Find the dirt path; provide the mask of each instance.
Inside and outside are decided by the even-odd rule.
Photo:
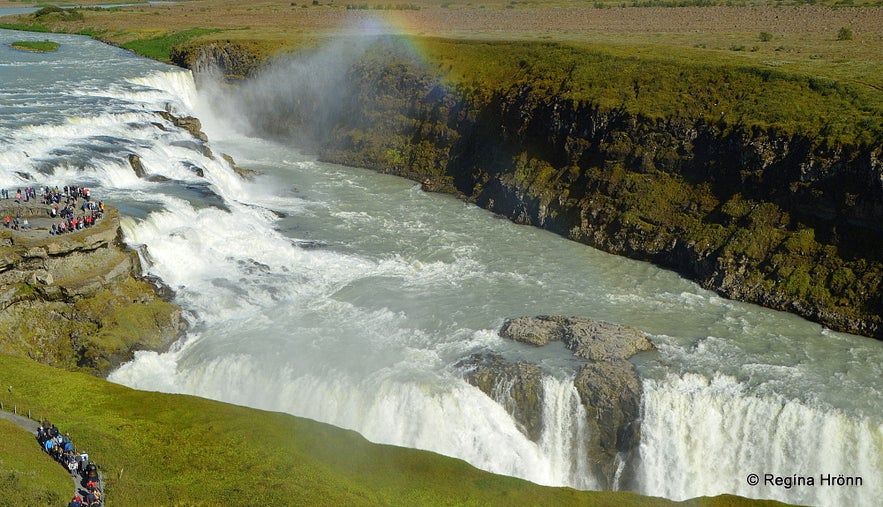
[[[0,418],[8,420],[23,428],[32,434],[35,434],[40,424],[25,417],[8,412],[4,410],[0,410]]]

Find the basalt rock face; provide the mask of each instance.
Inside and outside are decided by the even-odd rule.
[[[27,357],[48,364],[70,369],[79,369],[100,375],[108,373],[113,367],[131,358],[136,349],[162,350],[178,337],[185,325],[179,308],[161,298],[152,282],[140,278],[141,266],[137,254],[122,246],[118,210],[108,206],[102,219],[90,228],[57,236],[49,235],[46,207],[31,204],[32,228],[25,232],[5,230],[0,234],[0,310],[0,348],[3,352]],[[18,205],[16,211],[27,216]]]
[[[641,382],[633,366],[627,359],[638,352],[652,350],[653,346],[644,333],[637,329],[585,318],[557,316],[516,317],[505,321],[499,336],[539,347],[560,340],[577,356],[585,360],[574,373],[574,384],[586,413],[588,466],[603,488],[628,487],[634,462],[632,456],[640,441]],[[502,405],[513,417],[525,435],[538,443],[542,437],[544,396],[542,385],[543,372],[539,366],[521,361],[509,362],[497,355],[477,355],[463,362],[466,380]],[[617,479],[617,471],[622,462],[624,473]]]
[[[539,366],[519,361],[511,364],[499,355],[474,355],[460,365],[467,367],[466,380],[503,405],[519,426],[520,430],[533,441],[539,441],[542,431],[542,405],[543,401],[542,380],[542,371]]]
[[[170,57],[174,64],[191,69],[196,73],[218,73],[228,79],[240,79],[252,75],[261,65],[260,57],[255,51],[241,44],[216,42],[197,46],[172,47]]]

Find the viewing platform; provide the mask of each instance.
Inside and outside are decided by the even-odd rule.
[[[33,199],[28,202],[17,202],[13,199],[2,199],[0,203],[0,218],[19,216],[23,222],[26,218],[30,227],[16,230],[11,227],[0,226],[0,286],[27,283],[51,294],[61,292],[66,296],[91,294],[112,281],[140,272],[140,263],[136,252],[121,248],[119,212],[116,208],[106,206],[102,217],[89,227],[59,234],[51,234],[53,224],[61,223],[62,219],[49,217],[50,206]]]

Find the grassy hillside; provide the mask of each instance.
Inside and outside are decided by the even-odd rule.
[[[418,40],[421,46],[450,83],[473,90],[505,90],[518,85],[528,85],[535,90],[548,90],[551,95],[597,105],[606,110],[618,109],[652,118],[681,118],[733,125],[753,125],[828,139],[832,142],[874,143],[883,138],[883,93],[875,89],[834,80],[751,65],[747,62],[724,56],[713,61],[688,59],[652,53],[642,55],[638,48],[610,48],[595,44],[515,42],[457,41],[436,38]]]
[[[304,419],[225,404],[189,396],[139,392],[83,374],[60,371],[23,359],[0,355],[0,384],[12,387],[0,395],[5,406],[17,405],[20,413],[29,409],[34,417],[46,417],[64,431],[102,467],[107,493],[114,505],[222,505],[233,499],[237,505],[541,505],[618,506],[675,505],[666,500],[643,497],[630,493],[582,492],[564,488],[550,488],[477,470],[464,462],[427,452],[370,443],[356,433]],[[40,452],[36,443],[23,430],[0,421],[0,458],[17,480],[0,482],[0,499],[12,498],[24,483],[37,501],[25,503],[59,505],[57,498],[71,484],[63,470]],[[727,496],[693,501],[690,505],[730,506],[755,504],[743,499]]]

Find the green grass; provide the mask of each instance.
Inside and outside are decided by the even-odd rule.
[[[675,118],[698,119],[711,123],[769,128],[825,139],[831,143],[875,144],[883,138],[883,95],[875,88],[849,82],[748,64],[741,60],[715,59],[715,63],[675,57],[664,57],[658,50],[645,54],[638,48],[627,49],[586,44],[557,43],[468,41],[426,38],[418,41],[431,62],[449,83],[468,92],[485,94],[518,86],[528,87],[539,95],[554,95],[575,101],[594,104],[605,110],[619,109],[652,118]]]
[[[19,41],[9,44],[15,49],[37,52],[53,52],[57,50],[59,46],[58,43],[50,41]]]
[[[161,61],[170,62],[170,56],[172,48],[176,46],[182,45],[193,38],[222,31],[218,29],[193,28],[191,29],[172,33],[151,38],[135,40],[121,44],[121,47],[128,49],[141,55]]]
[[[46,505],[55,506],[66,505],[73,493],[73,481],[65,470],[41,451],[39,445],[32,434],[8,421],[0,419],[0,493],[0,505],[27,505],[31,506]]]
[[[115,506],[144,505],[148,498],[154,505],[222,505],[234,498],[243,505],[504,505],[655,506],[675,503],[625,492],[581,492],[566,488],[551,488],[481,471],[461,461],[428,452],[370,443],[354,432],[287,415],[250,409],[188,396],[136,391],[83,374],[61,371],[18,358],[0,355],[0,385],[13,387],[0,396],[6,406],[17,404],[20,413],[30,409],[34,417],[45,417],[69,433],[77,446],[87,451],[100,466],[106,481],[106,493]],[[33,470],[53,482],[57,465],[36,470],[45,459],[35,443],[23,442],[11,451],[20,469]],[[727,496],[690,502],[694,505],[749,505],[757,502]],[[0,451],[5,449],[21,431],[8,425],[0,425]],[[15,492],[10,483],[0,480],[0,498],[8,498]]]
[[[0,28],[4,29],[35,32],[44,33],[53,32],[50,28],[44,25],[35,23],[0,23]]]

